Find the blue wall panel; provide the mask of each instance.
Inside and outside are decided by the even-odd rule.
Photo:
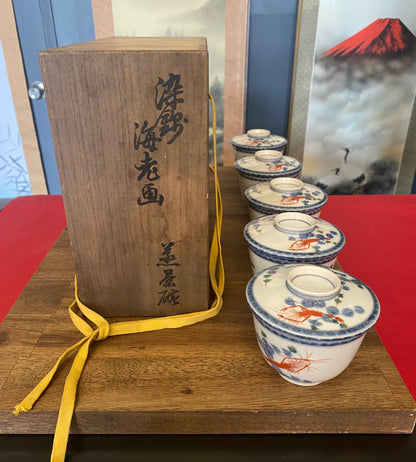
[[[32,0],[28,9],[28,0],[13,0],[14,9],[28,88],[33,81],[42,81],[38,57],[38,51],[46,49],[95,39],[91,0]],[[46,181],[49,193],[60,195],[61,191],[46,103],[44,99],[31,101],[31,105],[39,144]]]
[[[249,40],[248,69],[246,128],[262,128],[269,129],[272,133],[287,137],[291,90],[293,61],[295,46],[298,0],[251,0]]]
[[[91,0],[50,0],[54,22],[57,46],[63,46],[95,39],[95,34],[92,9]]]

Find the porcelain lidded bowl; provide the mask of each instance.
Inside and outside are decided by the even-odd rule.
[[[253,315],[255,330],[259,347],[267,363],[288,381],[298,385],[311,386],[331,379],[342,373],[352,361],[362,342],[365,335],[378,319],[381,310],[376,296],[363,282],[344,272],[318,265],[274,265],[254,275],[247,285],[246,296]]]
[[[309,264],[320,264],[326,266],[333,266],[339,253],[345,245],[345,237],[341,230],[329,222],[298,212],[286,212],[280,214],[264,216],[249,222],[244,229],[244,237],[248,245],[251,264],[254,274],[268,267],[278,264],[302,263]]]
[[[300,179],[296,178],[283,177],[274,179],[269,182],[259,183],[249,187],[245,190],[244,195],[248,203],[250,219],[258,218],[262,216],[286,212],[300,212],[317,217],[319,217],[322,208],[326,203],[328,199],[327,193],[316,186],[304,183]]]
[[[234,165],[239,175],[239,181],[242,194],[248,187],[261,182],[266,182],[278,177],[287,177],[298,178],[300,174],[302,167],[301,163],[296,159],[292,157],[284,155],[282,152],[274,150],[264,150],[260,151],[256,151],[254,155],[243,157],[235,161]]]
[[[230,142],[233,147],[235,160],[247,156],[254,155],[255,152],[261,150],[275,150],[284,152],[287,142],[285,138],[278,135],[271,134],[270,130],[262,129],[251,129],[244,134],[238,135],[233,137]]]

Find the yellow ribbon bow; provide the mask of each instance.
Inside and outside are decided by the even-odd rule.
[[[210,309],[201,311],[170,316],[130,321],[110,323],[102,316],[89,308],[80,301],[75,278],[75,300],[69,307],[70,317],[77,329],[84,334],[84,338],[64,352],[49,372],[15,409],[13,413],[17,415],[22,411],[29,411],[51,382],[57,370],[64,360],[73,352],[78,350],[67,378],[65,384],[57,421],[51,456],[51,462],[64,462],[70,427],[74,409],[78,382],[88,357],[90,344],[94,341],[104,340],[110,336],[123,335],[170,328],[177,328],[197,323],[217,315],[221,309],[223,302],[222,297],[225,281],[221,244],[222,212],[222,204],[217,174],[216,145],[215,131],[216,123],[215,105],[212,96],[209,95],[213,110],[213,142],[214,152],[213,167],[209,167],[214,174],[215,202],[216,221],[211,244],[209,260],[209,272],[211,285],[215,293],[215,299]],[[96,328],[91,327],[76,311],[77,308]]]

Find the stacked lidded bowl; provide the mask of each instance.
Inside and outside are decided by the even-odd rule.
[[[328,199],[326,192],[313,185],[303,183],[299,178],[302,164],[292,157],[282,155],[287,141],[282,137],[282,145],[269,131],[266,137],[261,129],[256,133],[241,135],[230,140],[234,150],[235,160],[234,165],[239,174],[240,188],[249,207],[250,221],[245,227],[244,234],[254,275],[247,284],[246,297],[252,313],[258,344],[266,362],[288,381],[297,385],[310,386],[332,379],[344,371],[353,359],[369,329],[376,323],[380,312],[379,303],[374,293],[361,280],[332,267],[345,244],[345,237],[341,230],[327,221],[318,218]]]
[[[254,274],[270,266],[277,264],[283,265],[292,263],[317,264],[328,266],[333,266],[339,253],[345,245],[345,237],[340,229],[328,222],[303,213],[291,212],[265,216],[251,221],[245,226],[244,237],[248,245],[251,265]]]
[[[301,163],[297,159],[282,154],[282,152],[274,150],[257,151],[252,155],[239,158],[234,162],[234,166],[239,175],[239,182],[241,191],[244,197],[244,191],[249,187],[259,183],[271,181],[273,178],[286,177],[298,178],[300,174],[302,167]]]
[[[284,152],[287,142],[285,138],[278,135],[271,134],[269,130],[261,129],[253,129],[244,134],[235,136],[229,141],[233,147],[235,161],[236,160],[246,156],[254,155],[255,151],[266,150],[275,150]]]
[[[276,265],[259,272],[249,281],[246,291],[246,297],[252,312],[258,344],[266,362],[288,381],[299,385],[312,386],[333,378],[343,372],[353,359],[360,346],[365,335],[378,319],[380,311],[379,303],[374,293],[366,285],[356,278],[337,270],[315,265]]]
[[[327,194],[319,188],[313,185],[307,184],[296,178],[283,177],[274,179],[269,182],[261,183],[251,186],[245,190],[245,197],[249,205],[249,214],[251,219],[257,218],[262,216],[286,212],[299,212],[318,217],[322,208],[328,199]]]

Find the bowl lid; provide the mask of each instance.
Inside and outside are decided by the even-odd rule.
[[[299,212],[286,212],[275,215],[270,215],[250,221],[245,227],[244,236],[249,246],[271,258],[295,258],[299,260],[313,260],[327,257],[339,253],[345,244],[345,237],[341,230],[327,221]]]
[[[267,149],[255,152],[254,156],[246,156],[236,160],[234,164],[238,171],[247,175],[253,174],[257,177],[273,178],[275,177],[292,175],[300,171],[302,167],[300,162],[296,159],[292,157],[284,155],[279,151]]]
[[[277,148],[283,147],[287,144],[287,140],[283,137],[278,135],[271,134],[269,130],[261,129],[254,129],[246,131],[247,133],[235,136],[229,142],[234,146],[247,149],[251,149],[254,151],[266,149]]]
[[[366,332],[378,319],[380,311],[379,303],[374,293],[362,282],[356,278],[344,272],[323,266],[298,264],[296,265],[275,265],[259,272],[251,278],[247,286],[246,293],[247,300],[254,313],[270,326],[299,337],[325,340],[334,340],[342,338],[355,337]]]
[[[268,209],[271,213],[275,212],[296,211],[303,212],[316,209],[320,209],[327,201],[328,197],[327,193],[316,186],[304,183],[299,179],[287,177],[273,178],[270,182],[259,183],[249,187],[245,191],[245,197],[253,208],[257,207]]]

